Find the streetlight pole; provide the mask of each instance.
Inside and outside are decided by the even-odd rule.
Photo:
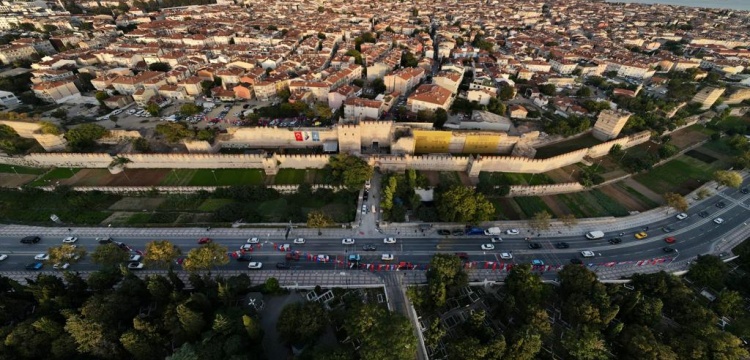
[[[177,179],[178,183],[181,181],[179,177],[176,172],[176,169],[172,169],[172,171],[174,175]]]
[[[215,174],[215,170],[212,169],[211,171],[215,180],[217,187],[218,185],[218,180]]]
[[[571,180],[572,182],[572,177],[574,173],[576,170],[577,169],[573,169],[571,172],[570,177],[569,175],[569,180]]]
[[[11,168],[14,172],[17,177],[21,177],[20,176],[16,170],[14,166],[11,166]]]

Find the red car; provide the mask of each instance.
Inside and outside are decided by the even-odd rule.
[[[454,254],[459,257],[459,258],[464,260],[468,259],[468,254],[464,252],[458,252]]]
[[[207,237],[203,237],[198,240],[198,244],[207,244],[212,242],[212,239]]]
[[[671,244],[676,242],[676,241],[675,237],[668,237],[664,239],[665,242]]]
[[[300,259],[300,255],[297,253],[286,253],[285,258],[288,261],[292,260],[295,261],[299,261]]]

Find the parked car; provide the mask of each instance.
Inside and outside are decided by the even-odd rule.
[[[141,259],[142,258],[141,255],[135,254],[132,255],[131,254],[128,261],[132,263],[135,262],[139,262]]]
[[[262,263],[260,262],[249,262],[248,265],[248,269],[261,269],[262,267]]]
[[[247,239],[246,243],[251,244],[258,244],[259,242],[259,238],[255,237],[254,237]]]
[[[239,250],[244,251],[251,251],[253,245],[251,244],[244,244],[240,246]]]
[[[542,260],[538,259],[533,259],[531,262],[531,264],[536,266],[540,266],[544,265],[544,262]]]
[[[455,229],[450,233],[454,236],[461,236],[465,234],[463,229]]]
[[[34,244],[38,243],[41,239],[40,237],[36,236],[26,236],[20,240],[21,243],[28,244]]]
[[[451,234],[450,230],[445,229],[441,229],[436,232],[440,235],[444,235],[443,236],[449,235]]]
[[[665,253],[669,253],[677,251],[673,248],[669,247],[664,247],[663,250]]]
[[[42,261],[46,261],[49,260],[49,255],[45,253],[41,253],[43,254],[38,254],[33,258],[36,260]]]
[[[62,270],[69,269],[67,268],[71,265],[68,263],[57,263],[53,265],[53,269],[58,270]]]
[[[570,263],[573,264],[579,265],[583,263],[580,259],[574,258],[572,259],[570,259]]]
[[[282,244],[278,246],[278,250],[281,251],[289,251],[291,249],[290,244]]]
[[[700,211],[698,215],[703,218],[707,217],[710,214],[706,211]]]
[[[236,260],[239,262],[248,262],[252,260],[252,257],[248,254],[241,254],[236,257]]]
[[[128,265],[128,269],[135,270],[143,269],[145,265],[143,263],[139,262],[133,262],[129,264]]]
[[[294,244],[305,244],[305,239],[303,238],[295,238],[293,241]]]
[[[503,239],[499,237],[493,237],[490,239],[492,243],[498,243],[503,242]]]
[[[750,189],[746,188],[742,188],[741,191],[742,194],[746,194],[750,193]]]
[[[681,213],[677,215],[676,214],[676,218],[679,220],[683,220],[687,218],[689,216],[685,213]]]
[[[33,263],[26,265],[25,269],[34,271],[35,270],[39,270],[43,268],[43,263],[41,262],[37,262]]]
[[[355,244],[355,240],[351,238],[346,238],[342,239],[342,244],[345,245],[351,245]]]
[[[394,255],[392,254],[382,254],[381,257],[381,261],[392,261],[394,259]]]
[[[513,258],[512,253],[504,252],[500,254],[500,258],[506,260],[514,259]]]
[[[66,237],[62,240],[62,244],[63,243],[71,244],[77,242],[78,238],[76,237],[72,237]]]
[[[715,206],[718,208],[723,208],[727,205],[722,201],[720,201],[715,204]]]
[[[330,259],[328,255],[320,254],[315,258],[320,262],[328,262]]]
[[[212,242],[212,239],[207,237],[203,237],[198,240],[198,244],[207,244]]]
[[[387,244],[395,244],[396,242],[396,238],[390,237],[386,238],[384,238],[384,243]]]
[[[662,230],[663,232],[668,233],[674,230],[671,227],[667,226],[665,227],[663,227]]]

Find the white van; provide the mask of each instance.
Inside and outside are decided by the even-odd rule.
[[[488,236],[500,235],[502,234],[502,230],[498,227],[491,227],[485,230],[484,229],[484,234]]]
[[[591,240],[599,239],[604,237],[604,233],[601,231],[593,231],[585,234],[586,238],[590,239]]]

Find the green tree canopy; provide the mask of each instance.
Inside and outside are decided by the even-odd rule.
[[[150,71],[167,72],[171,70],[171,66],[167,63],[161,62],[156,62],[155,63],[151,63],[148,67]]]
[[[437,204],[438,213],[442,221],[450,222],[477,223],[490,220],[494,216],[495,210],[494,206],[480,193],[476,193],[473,189],[460,185],[456,185],[443,193],[439,194]]]
[[[97,140],[103,137],[110,132],[98,124],[87,123],[78,126],[70,130],[65,135],[66,140],[67,138],[69,148],[73,151],[78,152],[91,150],[95,145]]]
[[[129,256],[128,252],[123,250],[116,243],[110,243],[106,244],[100,245],[91,253],[91,258],[94,263],[107,267],[114,267],[128,260]]]
[[[338,154],[330,158],[328,163],[326,169],[330,176],[333,183],[342,185],[351,190],[355,190],[359,189],[364,185],[365,181],[372,177],[374,170],[368,163],[358,157],[347,154]]]
[[[193,271],[208,270],[213,267],[223,265],[229,263],[229,258],[227,254],[227,248],[215,242],[212,242],[190,250],[187,255],[183,263],[183,268],[188,271]]]
[[[278,318],[277,329],[284,342],[290,345],[297,344],[314,344],[323,333],[327,325],[327,314],[319,302],[307,302],[305,303],[296,303],[285,306]]]
[[[180,113],[185,116],[191,116],[197,114],[201,112],[202,108],[193,103],[185,103],[187,104],[183,104],[180,108]]]

